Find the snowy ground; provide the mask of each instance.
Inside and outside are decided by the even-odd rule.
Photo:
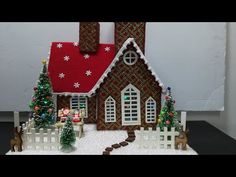
[[[76,150],[70,153],[65,153],[58,151],[55,150],[51,151],[39,151],[25,150],[21,152],[9,152],[5,154],[7,155],[101,155],[103,151],[104,151],[106,147],[110,147],[113,144],[118,143],[124,141],[127,137],[127,132],[125,131],[97,131],[96,129],[96,125],[92,125],[88,124],[90,125],[85,125],[84,128],[85,136],[80,139],[77,139],[75,144]],[[137,144],[137,141],[132,142],[134,143],[129,143],[129,145],[122,147],[118,149],[114,149],[111,153],[111,155],[166,155],[197,155],[197,153],[190,147],[188,147],[187,151],[178,150],[152,149],[139,148]]]

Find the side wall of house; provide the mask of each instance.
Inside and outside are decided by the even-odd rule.
[[[123,55],[121,55],[119,60],[116,65],[111,71],[100,86],[98,90],[98,111],[97,130],[119,130],[117,129],[129,130],[139,129],[140,125],[136,126],[122,126],[122,119],[121,114],[122,116],[121,101],[121,91],[129,84],[134,85],[140,92],[140,98],[141,118],[141,126],[146,127],[144,128],[151,127],[156,127],[156,123],[146,123],[145,118],[145,102],[150,96],[155,99],[156,103],[157,115],[159,114],[161,107],[161,93],[162,89],[159,85],[155,80],[155,78],[148,69],[147,65],[146,65],[142,59],[138,58],[138,60],[135,64],[130,66],[125,64],[123,60]],[[108,123],[105,122],[105,100],[111,95],[116,102],[116,122]],[[126,50],[124,50],[123,54],[128,50],[136,51],[132,44],[128,45]]]

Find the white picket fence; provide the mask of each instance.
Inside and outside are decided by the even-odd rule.
[[[161,131],[159,127],[155,130],[153,130],[150,126],[148,130],[144,130],[144,128],[142,127],[138,130],[135,131],[137,142],[140,148],[149,148],[168,149],[174,149],[175,147],[175,136],[179,136],[179,132],[175,131],[175,128],[171,128],[171,131],[168,131],[166,126],[165,128],[164,126],[164,131]]]
[[[164,131],[161,131],[159,127],[156,128],[156,130],[153,130],[150,126],[148,130],[144,130],[143,126],[142,128],[141,126],[140,130],[136,130],[135,132],[138,145],[141,148],[150,148],[169,149],[174,149],[175,147],[175,136],[179,136],[179,132],[174,130],[176,129],[173,126],[169,132],[167,129],[167,127],[164,127]],[[181,121],[180,123],[183,127],[184,132],[186,128],[186,112],[181,111]]]
[[[60,145],[59,141],[60,135],[60,130],[56,128],[53,132],[51,129],[47,129],[45,133],[45,130],[41,128],[37,134],[36,131],[33,125],[33,120],[29,119],[29,121],[22,125],[23,130],[23,134],[22,138],[23,142],[23,149],[26,150],[52,150],[59,149],[59,145]]]

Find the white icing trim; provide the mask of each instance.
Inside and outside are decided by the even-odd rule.
[[[140,58],[144,60],[145,64],[147,64],[148,68],[148,70],[150,70],[152,74],[155,78],[155,79],[159,84],[159,85],[162,89],[164,92],[164,85],[161,81],[160,79],[151,67],[148,62],[146,58],[135,41],[134,38],[128,38],[124,43],[121,48],[117,53],[115,57],[109,66],[100,78],[92,89],[88,92],[88,96],[96,92],[95,91],[100,87],[100,85],[104,80],[107,76],[108,74],[115,65],[118,60],[119,62],[119,58],[122,54],[123,56],[123,51],[127,48],[127,44],[128,45],[132,42],[134,47],[136,48],[137,52],[138,53],[140,54]]]
[[[67,96],[92,96],[87,93],[81,93],[67,92],[54,92],[51,94],[62,96],[62,95]]]

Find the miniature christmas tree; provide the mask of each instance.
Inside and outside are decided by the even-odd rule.
[[[31,118],[34,118],[34,125],[36,129],[45,128],[49,127],[51,124],[55,123],[54,103],[53,102],[51,90],[51,84],[48,76],[46,64],[46,60],[44,60],[42,61],[43,65],[43,69],[41,73],[40,72],[39,80],[36,87],[34,87],[34,94],[32,98],[32,100],[29,106],[32,112]]]
[[[76,139],[74,130],[71,118],[69,117],[67,117],[67,119],[62,131],[60,138],[61,150],[65,152],[69,152],[73,150],[73,144],[75,143]]]
[[[172,128],[170,127],[175,127],[177,131],[178,130],[180,129],[180,124],[177,118],[177,113],[174,108],[175,100],[173,100],[171,92],[171,88],[169,86],[167,89],[167,93],[165,97],[165,100],[163,108],[161,110],[158,121],[158,128],[159,126],[162,131],[164,130],[164,127],[167,127],[169,131]]]

